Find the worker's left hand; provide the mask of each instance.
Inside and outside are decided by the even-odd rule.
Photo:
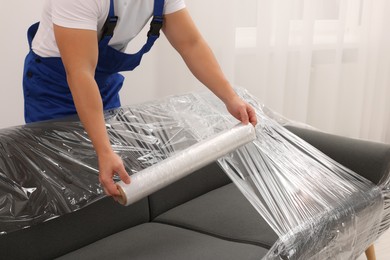
[[[239,96],[235,96],[235,97],[226,102],[225,104],[229,113],[246,125],[246,124],[250,123],[254,126],[256,126],[257,122],[256,112],[252,106],[246,102],[242,100]]]
[[[128,174],[125,169],[122,159],[118,155],[112,151],[111,152],[98,154],[99,170],[99,180],[106,195],[110,196],[117,197],[121,195],[113,179],[114,175],[118,174],[123,182],[130,185],[130,178]]]

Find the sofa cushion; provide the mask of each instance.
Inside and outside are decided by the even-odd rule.
[[[255,244],[266,248],[270,248],[274,244],[278,238],[276,234],[265,221],[240,192],[233,183],[212,191],[175,208],[157,217],[154,221],[160,223],[165,223],[201,232],[233,241],[236,241]]]
[[[228,241],[218,238],[200,233],[168,225],[156,223],[147,223],[128,229],[96,242],[83,248],[58,258],[64,260],[69,259],[73,260],[78,259],[86,260],[91,259],[95,260],[100,259],[134,259],[141,260],[154,259],[185,260],[197,259],[208,260],[223,259],[227,260],[248,259],[261,259],[267,252],[267,250],[258,246]]]
[[[170,185],[163,189],[156,192],[149,197],[150,209],[152,219],[166,211],[212,190],[223,186],[231,182],[231,181],[215,161],[214,163],[210,164],[180,180]]]

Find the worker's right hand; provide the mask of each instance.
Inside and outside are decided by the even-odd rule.
[[[130,177],[126,171],[122,160],[117,154],[112,151],[104,154],[98,154],[99,172],[99,180],[103,188],[105,193],[109,196],[120,196],[120,193],[113,179],[114,175],[119,175],[122,181],[126,183],[126,184],[130,184]]]
[[[249,104],[240,98],[239,96],[235,95],[234,97],[225,102],[225,104],[229,113],[239,120],[245,125],[249,123],[253,125],[254,126],[256,126],[257,122],[256,112],[254,108]]]

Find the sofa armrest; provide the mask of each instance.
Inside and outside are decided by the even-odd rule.
[[[390,144],[385,144],[338,136],[317,131],[290,126],[287,126],[286,128],[330,157],[336,161],[374,183],[374,184],[379,185],[390,177]]]

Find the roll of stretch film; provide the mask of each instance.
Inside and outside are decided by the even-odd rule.
[[[121,181],[116,184],[120,192],[121,196],[117,198],[118,202],[127,206],[151,194],[160,189],[169,185],[220,158],[232,151],[252,141],[256,138],[255,128],[251,124],[245,125],[240,124],[229,130],[221,132],[190,147],[152,166],[132,175],[130,184],[126,184]]]

